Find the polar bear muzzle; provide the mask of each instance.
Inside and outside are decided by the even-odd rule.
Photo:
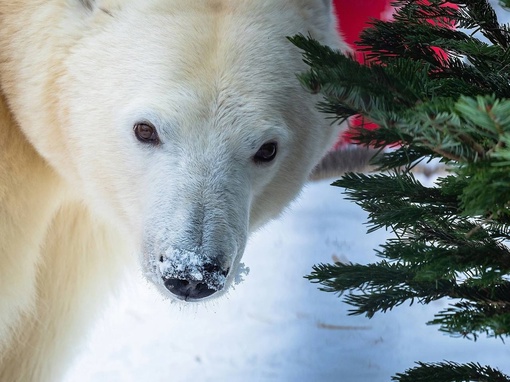
[[[190,302],[200,301],[226,289],[229,282],[229,274],[233,265],[226,257],[219,254],[211,258],[203,254],[201,250],[197,248],[193,250],[187,250],[173,248],[160,256],[154,269],[156,278],[154,280],[157,284],[164,285],[164,290],[171,293],[171,296],[181,301]]]
[[[229,270],[223,270],[220,265],[212,263],[206,263],[200,271],[196,269],[183,272],[182,271],[178,277],[171,277],[167,278],[163,277],[165,287],[176,297],[185,301],[194,300],[199,300],[210,296],[223,289]]]

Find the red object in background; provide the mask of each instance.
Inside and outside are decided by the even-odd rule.
[[[334,0],[333,2],[337,18],[339,22],[340,32],[346,42],[353,48],[355,48],[355,43],[358,39],[361,31],[368,26],[371,19],[375,19],[388,20],[391,16],[392,8],[390,4],[390,0]],[[361,61],[361,56],[358,56],[358,61]]]
[[[350,46],[355,50],[355,42],[357,41],[362,30],[368,27],[371,19],[378,19],[387,20],[391,17],[392,8],[390,4],[390,0],[335,0],[333,1],[340,28],[339,32]],[[337,149],[349,143],[351,139],[352,133],[345,131],[335,145],[333,149]],[[360,117],[355,117],[350,120],[350,126],[355,127],[363,125]],[[372,123],[366,123],[363,128],[372,129],[377,128],[377,125]],[[357,52],[356,56],[358,61],[362,61],[362,54]]]
[[[355,42],[357,41],[362,30],[368,27],[371,19],[376,19],[387,20],[391,19],[393,8],[390,3],[391,0],[333,0],[335,11],[339,24],[340,29],[339,32],[347,43],[355,50],[356,47]],[[362,119],[359,115],[350,119],[349,124],[351,129],[363,125],[364,128],[372,130],[378,127],[373,123],[363,123]],[[352,133],[348,130],[342,134],[333,149],[337,149],[351,142]],[[447,54],[439,48],[434,48],[439,57],[447,58]],[[356,59],[361,62],[363,57],[360,52],[356,52]],[[451,7],[457,9],[458,5],[447,3],[442,6]],[[429,4],[427,0],[423,0],[425,4]]]

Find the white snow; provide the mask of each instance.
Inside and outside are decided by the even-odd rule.
[[[219,290],[225,285],[226,279],[225,274],[205,272],[206,276],[204,281],[204,257],[199,248],[190,251],[179,249],[170,248],[166,250],[164,257],[150,265],[150,268],[156,269],[160,272],[156,274],[149,273],[147,278],[158,284],[162,284],[162,278],[173,278],[184,279],[191,277],[192,280],[205,282],[208,288]],[[249,272],[249,268],[244,265],[244,263],[240,263],[236,271],[233,282],[235,284],[239,284]]]
[[[413,366],[414,361],[441,361],[445,359],[459,362],[474,361],[498,367],[510,375],[510,348],[499,340],[482,338],[475,342],[460,338],[453,338],[438,332],[437,328],[424,325],[446,302],[436,302],[426,306],[403,306],[385,314],[379,314],[370,320],[361,316],[348,316],[349,307],[333,294],[322,292],[302,277],[310,272],[313,264],[332,261],[333,257],[346,261],[365,263],[377,260],[373,250],[391,234],[383,232],[366,235],[366,214],[357,206],[342,199],[341,190],[323,182],[311,184],[286,216],[257,233],[250,241],[243,260],[251,268],[250,274],[225,297],[202,305],[188,307],[162,300],[161,295],[138,275],[98,324],[89,343],[68,374],[66,382],[215,381],[227,382],[234,381],[320,381],[375,382],[390,381],[390,376]]]
[[[165,254],[167,256],[157,262],[160,272],[163,277],[185,277],[189,276],[198,281],[203,280],[202,271],[203,273],[203,259],[199,254],[199,250],[190,251],[178,249],[168,248]]]

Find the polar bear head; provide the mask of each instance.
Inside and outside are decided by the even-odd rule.
[[[36,78],[24,68],[28,86],[34,86],[30,102],[16,94],[20,104],[31,104],[32,111],[18,113],[22,128],[38,150],[96,211],[114,221],[139,250],[145,274],[165,293],[184,301],[196,301],[223,294],[234,278],[250,232],[281,213],[300,191],[314,165],[318,162],[339,131],[316,110],[319,98],[304,91],[295,75],[306,70],[299,51],[285,38],[299,33],[309,34],[324,43],[341,48],[329,0],[51,0],[33,22],[38,23],[44,44],[25,45],[25,54],[39,73]],[[30,113],[37,108],[44,109],[47,117],[35,120]],[[51,29],[39,20],[52,16]],[[34,98],[44,94],[44,101]]]

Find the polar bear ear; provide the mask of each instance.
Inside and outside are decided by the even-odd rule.
[[[323,0],[324,5],[329,13],[330,12],[331,12],[333,6],[332,4],[332,0]]]
[[[95,0],[79,0],[79,1],[82,5],[84,7],[89,10],[93,10],[95,4]]]
[[[337,18],[335,14],[335,9],[333,0],[302,0],[302,5],[307,9],[311,10],[310,17],[311,15],[309,30],[314,37],[323,43],[341,51],[348,51],[349,49],[347,45],[339,35],[339,27]]]

